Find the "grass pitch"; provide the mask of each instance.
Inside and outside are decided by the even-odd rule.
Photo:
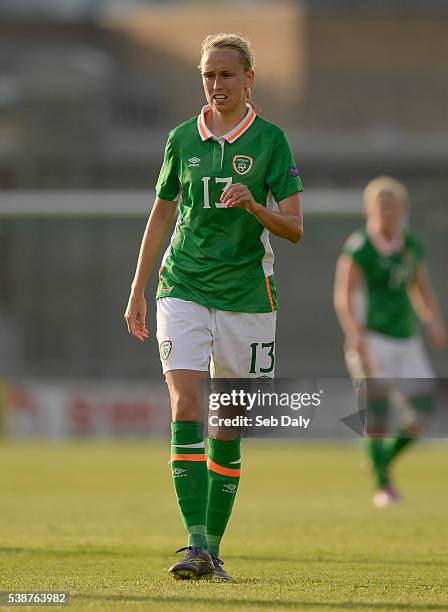
[[[448,610],[448,522],[447,446],[420,445],[401,458],[395,474],[406,501],[394,507],[376,511],[371,504],[371,483],[362,467],[362,456],[357,446],[244,442],[241,484],[235,509],[221,550],[226,569],[237,578],[234,584],[175,582],[167,576],[167,569],[175,560],[174,551],[185,543],[167,463],[169,443],[149,441],[134,443],[86,442],[64,443],[0,443],[0,590],[66,590],[71,592],[70,610],[263,610]]]

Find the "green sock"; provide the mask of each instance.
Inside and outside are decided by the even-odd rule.
[[[206,525],[206,515],[208,492],[208,483],[205,448],[203,438],[203,424],[196,421],[173,421],[171,425],[172,438],[171,455],[171,467],[174,486],[182,519],[188,533],[188,545],[207,548]]]
[[[385,460],[388,467],[394,458],[395,459],[397,455],[403,451],[407,446],[416,440],[416,436],[405,429],[400,429],[397,435],[385,441],[384,450],[385,456]]]
[[[384,487],[388,482],[386,467],[384,447],[384,440],[381,438],[368,438],[363,438],[362,443],[372,465],[374,472],[374,477],[375,483],[378,488]]]
[[[388,398],[373,398],[371,397],[367,399],[367,424],[369,433],[367,437],[363,438],[362,442],[364,449],[368,456],[373,469],[376,488],[383,488],[388,482],[384,445],[384,439],[376,432],[381,432],[385,431],[388,411]]]
[[[220,543],[230,517],[238,486],[240,474],[240,439],[225,441],[209,438],[209,452],[208,467],[209,489],[207,513],[207,530],[208,550],[213,556],[218,556]]]

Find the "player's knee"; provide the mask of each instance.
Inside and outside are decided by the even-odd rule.
[[[429,417],[429,413],[415,412],[410,414],[404,419],[403,426],[404,429],[414,436],[418,435],[427,428]]]
[[[381,427],[375,426],[377,427],[367,427],[366,429],[366,433],[367,437],[374,439],[381,439],[385,437],[386,435],[386,429],[385,427]]]
[[[405,428],[407,432],[413,436],[416,436],[420,434],[424,429],[424,423],[420,422],[412,422],[407,424]]]
[[[409,406],[403,418],[403,427],[413,435],[418,435],[426,428],[431,417],[434,407],[433,397],[430,395],[423,395],[409,398]]]
[[[194,421],[199,419],[199,412],[197,398],[196,397],[185,397],[177,397],[171,400],[172,416],[173,420],[178,421]]]

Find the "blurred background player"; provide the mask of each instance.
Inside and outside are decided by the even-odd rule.
[[[432,407],[432,382],[423,379],[434,379],[434,374],[415,324],[414,311],[425,326],[429,338],[434,348],[441,349],[446,345],[446,332],[437,301],[431,288],[420,243],[405,226],[405,219],[408,196],[405,186],[391,177],[381,176],[368,183],[364,191],[364,202],[367,221],[365,227],[354,232],[347,240],[337,263],[334,296],[336,312],[345,335],[345,349],[347,366],[353,378],[376,379],[367,381],[367,410],[366,437],[363,442],[373,469],[375,484],[374,505],[381,507],[398,500],[398,495],[391,483],[390,467],[399,454],[417,438]],[[389,403],[400,404],[406,408],[396,436],[386,438]],[[362,285],[364,289],[366,312],[365,320],[359,316],[359,298]],[[408,379],[400,382],[395,379]]]
[[[257,115],[250,98],[250,89],[254,79],[253,60],[248,41],[235,33],[208,36],[203,43],[200,67],[207,104],[199,115],[170,131],[156,191],[156,197],[143,240],[125,318],[131,334],[143,341],[147,338],[145,286],[179,205],[179,216],[170,245],[163,258],[157,295],[157,334],[162,365],[169,391],[172,411],[172,475],[178,503],[188,537],[185,557],[171,567],[170,574],[177,579],[195,579],[211,574],[222,580],[231,580],[218,557],[220,542],[229,519],[239,482],[240,468],[240,441],[236,432],[231,439],[219,431],[208,442],[208,459],[203,439],[202,404],[202,383],[209,367],[213,378],[249,378],[274,374],[275,357],[276,293],[273,272],[273,255],[268,236],[270,232],[296,243],[302,236],[302,222],[299,193],[302,187],[289,145],[281,129]],[[273,210],[274,199],[278,204],[278,211]]]

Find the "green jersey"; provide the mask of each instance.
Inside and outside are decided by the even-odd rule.
[[[227,208],[219,201],[225,187],[237,182],[247,185],[257,203],[268,207],[303,189],[287,139],[281,129],[259,116],[248,106],[247,114],[238,126],[218,139],[206,128],[205,115],[210,107],[204,107],[200,115],[183,123],[170,132],[166,146],[164,160],[156,188],[157,195],[164,200],[178,200],[179,214],[170,245],[163,258],[156,298],[177,297],[216,309],[241,312],[268,312],[278,308],[273,270],[273,253],[269,241],[269,233],[253,215],[240,207]]]
[[[365,229],[361,229],[352,234],[345,243],[343,253],[349,255],[358,265],[362,271],[366,282],[367,300],[367,316],[366,325],[367,329],[396,338],[408,338],[416,333],[414,313],[407,292],[410,285],[414,280],[417,267],[424,255],[419,242],[409,232],[405,232],[402,248],[389,256],[385,256],[379,253],[369,238]]]

